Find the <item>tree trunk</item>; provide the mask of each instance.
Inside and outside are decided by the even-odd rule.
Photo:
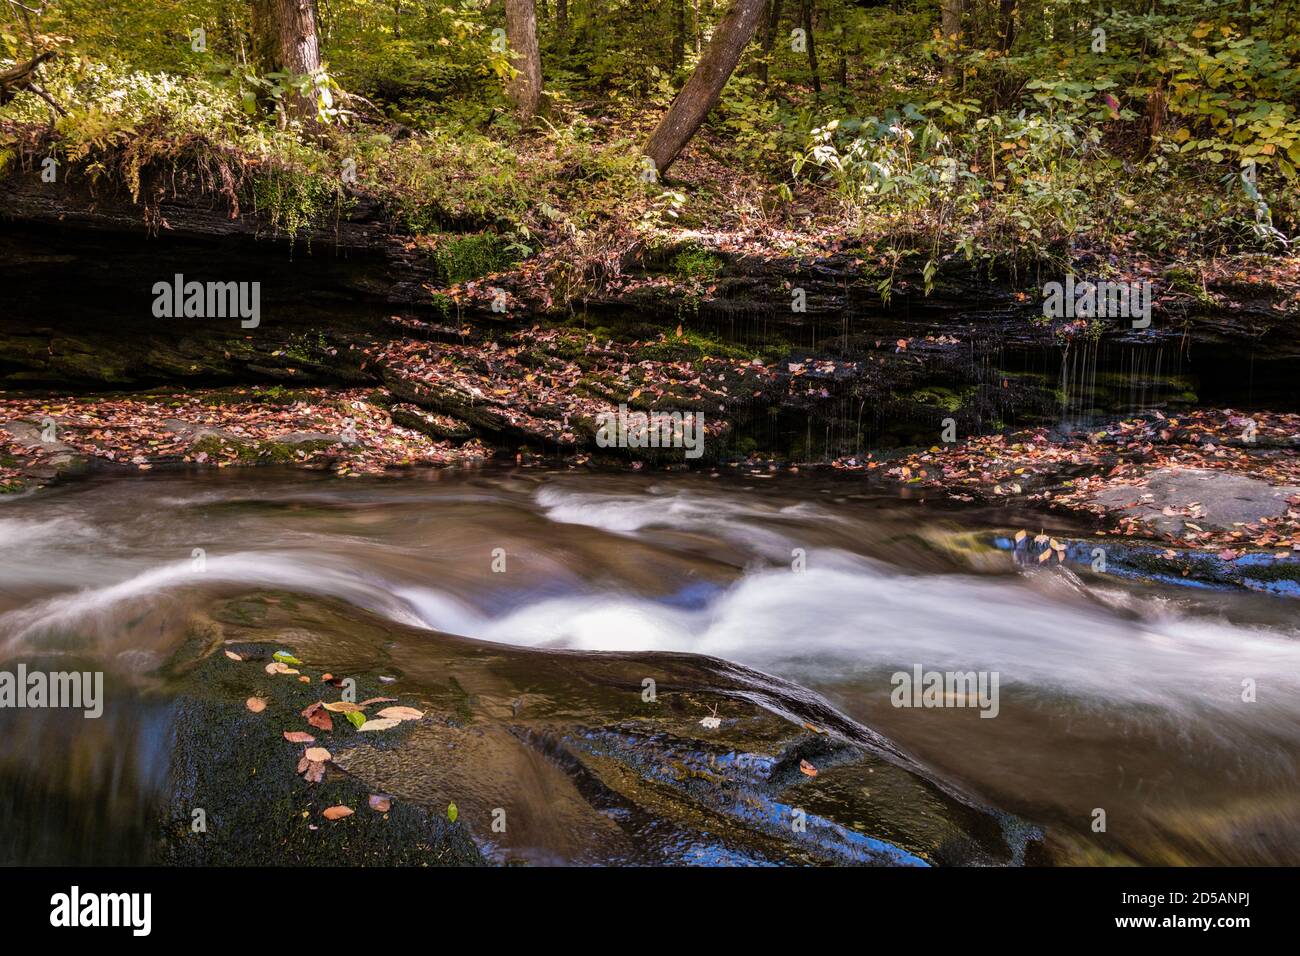
[[[954,47],[947,52],[944,68],[944,77],[950,80],[955,77],[957,72],[955,47],[961,35],[962,29],[961,24],[962,0],[942,0],[941,13],[941,31],[944,41]]]
[[[513,65],[517,71],[508,85],[508,95],[515,108],[516,116],[525,121],[530,120],[537,114],[541,99],[542,85],[540,58],[537,39],[536,16],[534,0],[505,0],[507,38],[511,51],[517,55]]]
[[[673,0],[673,33],[671,57],[672,67],[674,71],[682,66],[684,57],[686,34],[685,0]]]
[[[816,96],[822,92],[814,36],[814,26],[815,0],[802,0],[802,21],[806,36],[806,46],[813,87]]]
[[[293,77],[320,76],[320,61],[315,0],[254,0],[253,11],[255,59],[266,72],[281,72]],[[313,87],[305,93],[291,92],[286,99],[286,110],[304,123],[316,123],[318,116],[317,98]]]
[[[762,56],[759,62],[759,77],[765,88],[769,82],[770,61],[779,29],[782,10],[783,0],[768,0],[767,14],[762,35]]]
[[[671,165],[702,124],[707,115],[717,103],[724,87],[740,59],[762,15],[766,0],[733,0],[716,29],[695,70],[649,139],[645,151],[661,174]]]
[[[31,88],[37,71],[40,65],[56,55],[56,50],[45,50],[31,59],[0,72],[0,104],[8,102],[18,91]]]
[[[568,25],[568,11],[567,0],[556,0],[556,16],[558,33],[562,36],[567,33]]]
[[[1018,0],[1000,0],[1000,22],[999,37],[1000,51],[1007,54],[1010,50],[1015,37],[1015,18],[1018,6]]]

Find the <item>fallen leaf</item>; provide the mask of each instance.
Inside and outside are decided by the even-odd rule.
[[[246,708],[253,713],[259,713],[265,710],[267,705],[267,701],[261,698],[255,697],[251,697],[246,700]]]
[[[343,701],[324,703],[325,709],[336,713],[351,713],[359,710],[362,708],[355,703]]]
[[[304,662],[287,652],[282,651],[278,651],[273,654],[273,660],[287,664],[300,665]]]
[[[306,750],[304,755],[309,761],[316,762],[324,762],[332,759],[332,755],[327,749],[319,747],[314,747]]]
[[[398,699],[387,697],[374,697],[361,702],[358,706],[362,708],[381,702],[394,702]]]
[[[353,726],[359,729],[368,721],[364,713],[359,710],[346,713],[345,716]]]
[[[355,812],[350,808],[343,805],[337,805],[326,809],[321,813],[325,818],[332,821],[344,818],[353,814]]]
[[[357,729],[360,731],[376,731],[389,729],[398,725],[401,721],[394,719],[375,719],[368,720]]]
[[[373,794],[369,796],[369,805],[371,809],[381,813],[385,813],[389,811],[391,807],[391,799],[386,796]]]
[[[448,805],[447,814],[448,820],[453,823],[458,819],[458,809],[453,801]]]
[[[292,743],[303,744],[311,743],[315,742],[315,738],[311,735],[305,732],[299,731],[284,731],[283,735],[286,740]]]
[[[224,653],[230,660],[237,661],[241,661],[243,660],[242,656],[234,652],[228,650]]]
[[[329,714],[324,711],[322,702],[316,702],[303,710],[302,714],[308,721],[310,725],[319,729],[332,732],[333,728],[333,723]]]
[[[388,707],[378,712],[379,718],[392,719],[397,721],[412,720],[417,720],[423,717],[424,713],[413,708],[402,706]]]
[[[806,775],[812,777],[818,776],[818,769],[805,759],[801,759],[800,764],[800,771]]]

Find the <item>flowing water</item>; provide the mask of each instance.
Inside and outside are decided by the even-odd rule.
[[[1300,863],[1300,635],[1293,601],[1269,596],[1167,587],[1050,567],[1025,567],[988,544],[996,533],[1027,526],[1034,534],[1043,519],[951,505],[872,487],[861,477],[632,474],[490,469],[406,479],[349,481],[272,471],[94,480],[0,503],[0,666],[63,654],[142,685],[184,638],[186,622],[208,605],[251,591],[274,589],[307,601],[341,600],[376,620],[420,629],[434,648],[440,633],[542,649],[683,652],[721,658],[797,683],[891,740],[935,777],[1044,828],[1067,862]],[[922,670],[997,672],[997,717],[983,718],[976,707],[894,707],[891,674]],[[70,733],[47,722],[8,726],[0,757],[6,781],[85,772],[81,762],[51,760]],[[103,732],[90,759],[155,779],[168,758],[161,728],[145,720],[128,733]],[[418,678],[407,677],[398,690],[419,695]],[[350,636],[342,629],[330,639],[343,650]],[[76,793],[76,780],[63,779],[59,791]],[[109,802],[101,814],[132,812]]]

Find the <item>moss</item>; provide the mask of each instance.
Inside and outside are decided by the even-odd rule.
[[[960,411],[975,395],[978,389],[970,388],[958,391],[940,386],[930,386],[912,391],[907,397],[913,401],[920,404],[940,407],[948,411],[955,412]]]
[[[673,260],[672,269],[680,277],[693,282],[707,282],[717,278],[725,264],[725,260],[717,254],[698,247],[690,247],[680,252]]]
[[[332,178],[284,165],[269,167],[253,179],[251,192],[255,207],[261,216],[276,229],[288,235],[291,240],[304,230],[345,214],[346,198],[339,183]]]
[[[194,632],[168,668],[179,677],[178,698],[173,712],[172,755],[166,799],[157,807],[158,861],[172,865],[474,865],[484,862],[464,825],[450,824],[443,814],[400,799],[381,815],[366,808],[369,790],[352,776],[330,765],[321,784],[309,785],[296,771],[302,748],[286,745],[281,730],[304,725],[300,711],[321,698],[321,686],[288,680],[274,684],[275,693],[267,694],[261,663],[282,645],[252,642],[233,645],[251,663],[232,666],[222,653],[211,651],[212,636]],[[329,745],[336,754],[361,741],[345,721],[336,721]],[[345,804],[357,811],[344,821],[326,822],[320,814],[326,807]],[[242,703],[248,696],[263,694],[269,701],[265,713],[251,714]],[[359,676],[358,693],[377,697],[384,689],[371,677]],[[411,731],[394,730],[383,741],[365,741],[366,746],[393,747]],[[206,831],[194,833],[191,825],[195,808],[204,808]],[[228,605],[219,616],[229,618],[242,615],[260,600],[239,601],[241,615],[233,615]]]
[[[1300,582],[1300,562],[1296,562],[1279,560],[1265,564],[1248,564],[1237,567],[1242,577],[1260,581],[1293,581]]]
[[[755,350],[738,344],[724,341],[718,337],[690,330],[684,330],[681,336],[667,337],[660,341],[648,344],[641,351],[643,358],[660,361],[691,361],[709,357],[743,360],[761,357]]]
[[[435,257],[446,284],[453,285],[507,269],[517,262],[517,257],[502,237],[491,233],[478,233],[445,238],[438,246]]]
[[[450,318],[454,301],[448,296],[437,292],[431,293],[431,304],[435,312],[445,321]]]
[[[232,449],[240,457],[251,450],[249,446],[242,442],[233,439],[229,439],[216,435],[207,435],[194,442],[190,448],[190,454],[204,453],[211,458],[218,458],[225,457]]]
[[[303,390],[296,390],[276,385],[268,387],[257,387],[250,389],[228,389],[209,392],[199,397],[202,404],[214,406],[223,406],[259,403],[278,405],[291,405],[299,402],[312,400],[310,394]]]

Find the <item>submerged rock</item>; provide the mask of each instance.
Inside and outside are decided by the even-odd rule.
[[[166,669],[176,700],[159,854],[170,863],[472,863],[481,857],[498,862],[606,864],[1020,864],[1038,832],[931,778],[881,736],[856,723],[804,688],[720,660],[683,654],[599,654],[514,648],[383,623],[350,607],[280,595],[256,595],[220,606]],[[338,699],[340,691],[319,680],[321,670],[356,681],[356,700],[394,696],[424,716],[368,733],[334,714],[330,732],[312,730],[300,714],[313,701]],[[320,785],[294,773],[303,749],[282,739],[284,730],[309,730],[333,757]],[[302,660],[299,674],[268,674],[263,666],[279,648]],[[365,808],[370,793],[390,795],[393,809],[382,816]],[[325,822],[319,811],[339,803],[357,810],[344,820]],[[192,807],[207,807],[208,833],[190,832]],[[249,713],[242,701],[253,694],[269,702],[264,713]],[[457,805],[456,823],[447,822],[445,807]],[[382,684],[378,675],[399,674],[395,683]],[[390,704],[368,705],[366,719]]]

